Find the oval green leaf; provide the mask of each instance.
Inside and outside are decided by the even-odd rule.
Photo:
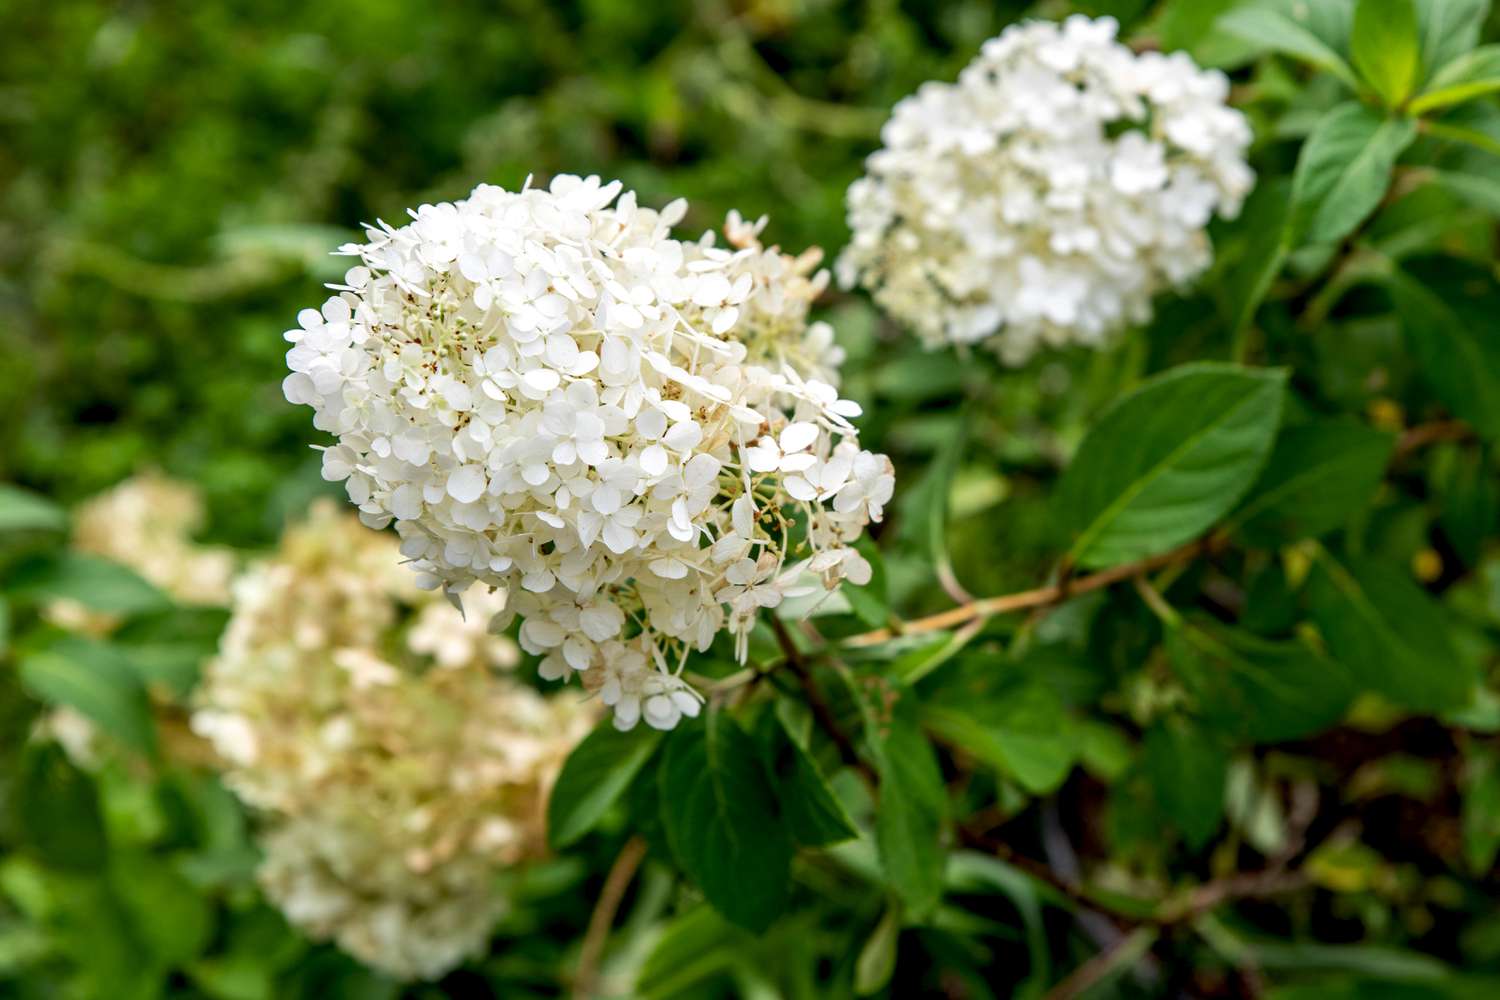
[[[1389,186],[1390,174],[1397,159],[1417,136],[1416,122],[1409,118],[1384,116],[1354,101],[1337,106],[1320,119],[1304,144],[1293,175],[1292,242],[1323,243],[1338,241],[1358,227],[1377,207]]]
[[[1108,411],[1086,437],[1058,489],[1063,519],[1076,538],[1070,553],[1073,563],[1084,568],[1102,568],[1162,553],[1203,533],[1243,497],[1266,460],[1280,419],[1286,372],[1214,363],[1183,365],[1148,381]]]
[[[1253,544],[1271,546],[1320,535],[1343,525],[1354,513],[1368,503],[1380,483],[1394,447],[1394,437],[1351,420],[1326,420],[1290,427],[1279,435],[1264,472],[1232,520],[1242,535]]]
[[[575,842],[591,830],[621,796],[659,743],[661,734],[654,730],[642,728],[622,733],[606,722],[594,730],[574,749],[565,762],[548,802],[548,842],[553,849],[560,849]]]
[[[1440,606],[1400,570],[1372,559],[1348,560],[1344,566],[1326,553],[1319,552],[1306,586],[1311,612],[1331,653],[1351,670],[1356,683],[1379,692],[1399,705],[1417,711],[1433,711],[1460,707],[1468,702],[1475,680],[1474,671],[1452,642],[1451,627]]]
[[[703,725],[676,730],[667,744],[658,773],[661,817],[673,855],[715,908],[730,921],[755,932],[762,932],[783,912],[788,898],[793,847],[754,741],[724,712],[712,711]]]

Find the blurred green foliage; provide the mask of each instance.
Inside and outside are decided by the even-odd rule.
[[[795,857],[790,908],[763,937],[737,927],[670,872],[681,830],[699,821],[662,810],[654,761],[619,776],[618,801],[587,810],[558,859],[523,874],[494,954],[411,996],[554,996],[572,972],[593,899],[629,831],[642,833],[651,851],[610,954],[648,997],[1039,996],[1102,952],[1109,962],[1090,996],[1485,997],[1500,991],[1495,855],[1500,846],[1500,698],[1492,683],[1500,625],[1496,463],[1495,218],[1500,212],[1500,112],[1492,98],[1434,111],[1336,213],[1313,174],[1349,158],[1297,167],[1328,114],[1378,119],[1379,92],[1398,105],[1412,85],[1363,86],[1357,73],[1384,72],[1378,35],[1350,26],[1350,2],[1308,0],[1321,29],[1350,35],[1307,68],[1266,27],[1295,3],[1219,0],[1060,2],[745,0],[739,2],[271,3],[20,3],[0,5],[0,474],[31,492],[0,491],[0,777],[0,997],[384,997],[402,990],[292,932],[255,894],[248,818],[214,779],[163,751],[196,661],[213,651],[219,621],[188,621],[136,577],[65,553],[65,508],[145,466],[195,481],[210,500],[209,537],[255,550],[322,491],[309,419],[281,398],[285,327],[342,268],[327,252],[368,222],[493,181],[507,186],[565,171],[618,177],[652,204],[688,197],[687,231],[715,226],[729,208],[773,215],[767,238],[791,250],[844,243],[843,195],[893,103],[926,79],[951,79],[985,39],[1022,14],[1114,14],[1137,39],[1229,67],[1255,131],[1260,189],[1240,222],[1217,226],[1215,272],[1110,352],[1046,356],[1014,373],[981,356],[923,352],[860,297],[833,293],[822,304],[850,355],[844,384],[866,407],[861,440],[894,456],[901,485],[879,542],[880,583],[819,624],[832,637],[951,606],[939,579],[988,595],[1042,584],[1074,538],[1058,477],[1110,403],[1169,366],[1230,358],[1285,369],[1289,385],[1266,471],[1237,509],[1229,496],[1183,535],[1219,521],[1235,544],[1214,559],[1159,574],[1145,600],[1127,586],[1077,597],[1045,618],[997,620],[963,636],[904,640],[818,667],[830,712],[859,730],[896,702],[869,749],[886,813],[786,691],[711,737],[761,747],[781,780],[819,802],[814,831],[853,821],[868,837]],[[89,705],[121,749],[89,775],[29,729],[51,702]],[[122,633],[91,646],[61,634],[37,610],[59,596],[127,617]],[[1414,11],[1448,10],[1478,38],[1483,2],[1427,0]],[[666,740],[668,758],[693,775],[697,731]],[[1252,882],[1270,869],[1296,882],[1281,893]],[[694,669],[724,675],[735,668],[709,656]],[[770,634],[757,636],[756,659],[776,657]],[[876,859],[906,849],[899,874]],[[152,660],[170,634],[176,660]]]

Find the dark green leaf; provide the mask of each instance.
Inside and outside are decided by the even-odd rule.
[[[1267,457],[1279,422],[1286,372],[1211,363],[1183,365],[1145,382],[1102,416],[1083,442],[1058,487],[1058,503],[1076,539],[1070,554],[1075,564],[1087,568],[1105,567],[1162,553],[1205,532],[1245,494]]]
[[[67,527],[67,517],[62,509],[45,498],[28,490],[6,484],[0,484],[0,533],[12,531],[60,531]]]
[[[1229,759],[1213,734],[1181,718],[1165,718],[1145,733],[1144,767],[1159,805],[1190,847],[1196,850],[1208,842],[1219,828],[1224,812],[1224,792]]]
[[[1347,560],[1347,568],[1325,553],[1320,553],[1309,576],[1307,592],[1312,614],[1332,654],[1350,669],[1357,683],[1377,691],[1404,707],[1417,710],[1436,710],[1459,707],[1467,702],[1476,678],[1453,644],[1450,627],[1440,606],[1399,568],[1371,559]]]
[[[1272,642],[1208,621],[1190,621],[1168,632],[1166,647],[1175,671],[1193,696],[1195,706],[1210,726],[1258,742],[1276,742],[1309,736],[1339,720],[1356,691],[1348,667],[1319,655],[1300,642]]]
[[[687,991],[732,968],[750,942],[745,932],[725,921],[712,907],[701,905],[677,917],[667,924],[641,967],[634,994],[645,1000],[663,1000],[693,995]]]
[[[208,899],[179,872],[160,858],[147,854],[127,854],[111,858],[110,883],[112,891],[157,959],[165,966],[179,966],[197,957],[206,946],[213,929],[213,909]]]
[[[569,755],[552,790],[548,805],[548,841],[555,851],[574,843],[592,829],[621,796],[659,743],[662,734],[646,727],[639,727],[629,732],[620,732],[606,721],[587,736]]]
[[[44,862],[57,868],[92,870],[102,867],[107,858],[107,844],[101,811],[93,782],[67,759],[65,752],[53,742],[39,742],[28,746],[23,753],[9,805],[25,840]]]
[[[666,746],[659,773],[662,819],[672,851],[684,871],[699,885],[708,901],[730,921],[757,932],[764,931],[784,910],[788,896],[793,846],[754,743],[725,712],[711,711],[702,726],[685,727],[675,731]]]
[[[1252,194],[1235,223],[1233,235],[1238,237],[1238,243],[1231,243],[1229,260],[1224,271],[1225,302],[1230,336],[1236,335],[1253,321],[1255,313],[1285,261],[1289,249],[1287,225],[1290,207],[1291,188],[1284,177],[1260,183]]]
[[[170,608],[170,599],[159,590],[131,570],[115,562],[79,552],[67,551],[56,555],[30,560],[18,566],[12,574],[10,589],[13,595],[35,601],[61,599],[73,600],[96,611],[128,615]]]
[[[944,858],[939,839],[946,811],[946,795],[936,754],[917,723],[914,700],[910,691],[877,686],[863,704],[868,741],[875,757],[879,779],[879,805],[876,816],[876,841],[883,873],[914,919],[924,919],[936,906],[941,896]]]
[[[1407,118],[1388,118],[1358,103],[1350,102],[1337,106],[1321,118],[1302,148],[1293,177],[1292,212],[1293,244],[1335,242],[1353,231],[1373,212],[1387,191],[1393,165],[1416,135],[1416,122]]]
[[[1471,872],[1482,877],[1492,871],[1500,848],[1500,761],[1492,747],[1476,746],[1465,762],[1462,820],[1465,859]]]
[[[1390,108],[1399,106],[1411,92],[1421,77],[1420,52],[1417,14],[1413,0],[1358,0],[1355,9],[1351,39],[1351,54],[1354,64],[1366,81]]]
[[[86,716],[108,734],[133,750],[149,753],[155,748],[155,731],[148,696],[135,668],[119,650],[99,641],[68,635],[41,649],[31,651],[20,658],[20,676],[23,683],[35,697],[54,705],[71,707]]]
[[[1398,271],[1390,277],[1390,286],[1412,351],[1434,393],[1457,415],[1470,423],[1482,435],[1490,439],[1500,437],[1500,339],[1489,324],[1475,324],[1474,317],[1458,313],[1446,300],[1407,274]]]
[[[923,704],[922,721],[944,739],[1014,779],[1033,794],[1045,794],[1057,789],[1077,759],[1078,741],[1069,718],[1055,693],[1040,682],[1025,682],[979,693],[962,684],[943,691],[939,699]]]
[[[767,766],[788,830],[797,842],[809,846],[824,846],[854,837],[857,831],[842,805],[829,787],[814,761],[786,730],[776,713],[766,713],[768,719],[765,738]]]
[[[1475,566],[1479,564],[1485,542],[1495,531],[1497,515],[1500,510],[1500,491],[1482,456],[1469,449],[1455,449],[1450,454],[1450,461],[1438,484],[1440,511],[1439,517],[1443,533],[1465,564]]]
[[[1351,420],[1324,420],[1287,428],[1279,435],[1263,473],[1232,520],[1252,544],[1269,546],[1320,535],[1339,527],[1370,501],[1381,480],[1394,446],[1394,437]]]

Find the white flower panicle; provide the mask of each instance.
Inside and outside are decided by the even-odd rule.
[[[437,595],[418,590],[401,564],[396,541],[323,504],[305,525],[289,530],[277,555],[240,578],[219,655],[206,668],[191,726],[216,749],[227,786],[262,815],[260,880],[272,902],[313,937],[329,938],[363,961],[400,978],[436,978],[482,947],[507,901],[495,884],[503,868],[542,852],[546,793],[568,752],[594,719],[573,700],[547,699],[492,672],[516,661],[515,645],[462,616]]]
[[[1134,52],[1115,40],[1117,22],[1074,15],[1065,21],[1016,24],[988,42],[955,84],[929,82],[897,105],[882,133],[883,147],[868,158],[866,175],[852,184],[847,199],[852,241],[836,263],[841,284],[867,286],[882,309],[912,327],[929,346],[988,341],[1006,363],[1021,364],[1043,345],[1100,345],[1125,326],[1149,320],[1153,295],[1193,280],[1212,262],[1206,226],[1214,214],[1234,218],[1254,181],[1244,157],[1252,135],[1244,115],[1226,105],[1229,84],[1222,72],[1200,70],[1185,53]]]
[[[671,238],[670,228],[686,211],[681,200],[658,212],[640,206],[618,183],[561,175],[547,189],[480,186],[464,201],[419,207],[406,227],[370,226],[367,242],[341,248],[360,260],[320,310],[304,310],[289,339],[287,399],[314,407],[316,426],[338,437],[324,453],[324,476],[344,482],[368,525],[394,524],[423,585],[458,595],[474,583],[508,590],[510,604],[492,623],[498,631],[521,616],[520,639],[550,680],[580,672],[627,729],[641,718],[662,729],[699,710],[699,697],[679,678],[687,656],[728,629],[742,654],[757,611],[777,606],[812,569],[824,586],[868,579],[870,568],[850,547],[892,494],[890,461],[861,448],[850,419],[860,412],[831,385],[839,357],[827,325],[807,322],[808,306],[826,284],[816,251],[794,258],[759,244],[760,227],[730,214],[725,248],[710,234],[692,243]]]

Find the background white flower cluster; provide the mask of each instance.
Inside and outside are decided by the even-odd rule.
[[[367,242],[341,248],[361,259],[320,310],[304,310],[289,339],[287,399],[315,407],[317,426],[339,438],[324,454],[324,475],[342,481],[369,525],[395,525],[424,585],[460,594],[473,583],[509,589],[510,601],[495,627],[521,615],[520,641],[552,679],[580,672],[627,729],[640,719],[664,729],[699,710],[698,697],[679,677],[687,657],[727,628],[741,653],[758,610],[776,606],[809,578],[830,589],[844,579],[867,582],[871,569],[851,546],[891,496],[894,472],[886,457],[861,449],[850,419],[860,413],[832,385],[839,354],[827,325],[808,322],[808,306],[827,282],[814,251],[795,258],[759,244],[759,228],[732,213],[724,229],[730,245],[674,239],[670,228],[686,211],[680,200],[660,212],[644,208],[616,182],[562,175],[546,189],[479,186],[465,201],[421,206],[406,227],[371,226]]]
[[[1221,72],[1200,70],[1185,53],[1134,52],[1115,40],[1116,21],[1074,16],[1061,23],[1035,21],[1010,27],[988,43],[955,83],[929,82],[897,105],[882,134],[884,146],[868,158],[866,175],[849,187],[847,201],[852,240],[837,262],[841,284],[867,286],[881,307],[917,332],[930,346],[988,341],[1006,363],[1021,364],[1040,347],[1075,343],[1097,346],[1127,325],[1148,320],[1153,295],[1196,278],[1212,260],[1205,227],[1215,213],[1230,219],[1237,213],[1254,180],[1244,158],[1252,135],[1244,115],[1226,105],[1229,83]]]
[[[493,671],[519,658],[513,641],[486,633],[483,618],[466,620],[437,595],[419,590],[400,562],[396,539],[371,531],[331,505],[318,505],[307,522],[288,531],[277,554],[236,581],[232,616],[216,659],[206,667],[191,725],[217,750],[226,785],[263,816],[259,878],[269,898],[311,936],[331,939],[366,963],[400,978],[435,978],[483,946],[507,903],[495,882],[503,868],[543,852],[545,796],[565,756],[594,720],[574,699],[547,699]]]

